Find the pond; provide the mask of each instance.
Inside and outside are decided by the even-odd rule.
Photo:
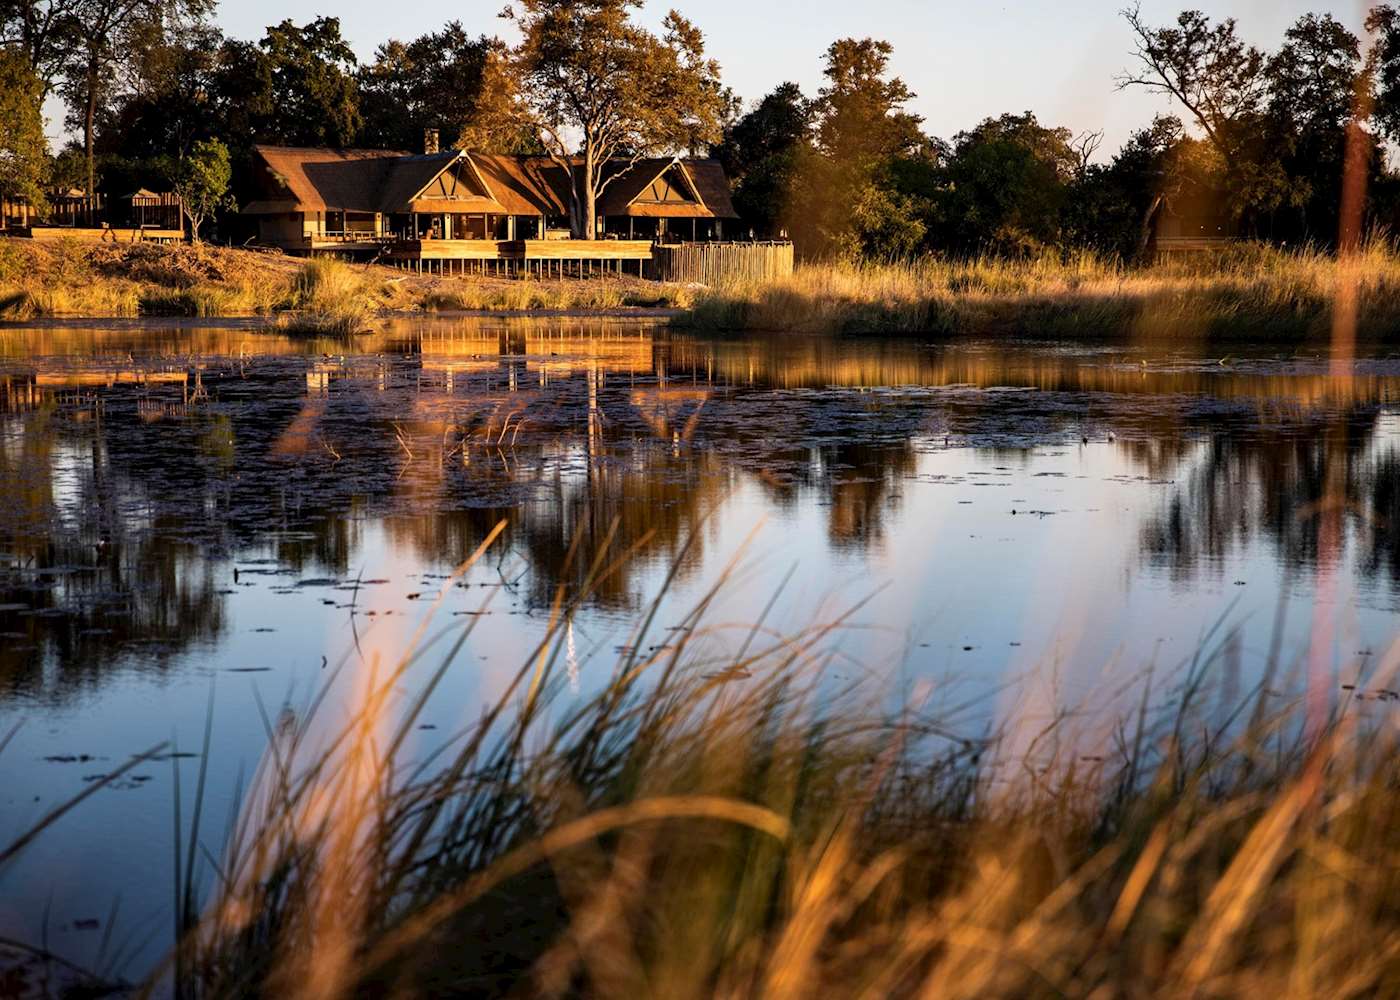
[[[996,342],[928,345],[909,341],[751,336],[703,339],[639,320],[444,318],[395,322],[354,342],[293,340],[246,323],[87,323],[0,329],[0,741],[0,845],[148,748],[166,746],[63,817],[0,877],[0,936],[40,941],[81,964],[116,959],[136,975],[168,949],[176,780],[187,824],[207,721],[210,744],[203,841],[215,857],[236,796],[260,761],[279,714],[300,711],[330,672],[349,678],[411,647],[420,628],[470,629],[415,732],[421,753],[481,715],[544,636],[558,594],[582,600],[567,624],[567,703],[604,684],[630,643],[666,644],[718,583],[704,618],[703,646],[718,660],[742,647],[755,624],[779,634],[834,622],[823,680],[938,706],[953,730],[973,732],[1075,712],[1111,713],[1162,696],[1187,664],[1208,665],[1224,712],[1254,688],[1328,698],[1367,681],[1395,637],[1400,574],[1400,357],[1377,352],[1339,372],[1318,352],[1261,348],[1207,358],[1191,348]],[[450,575],[502,521],[501,538],[458,579]],[[653,629],[639,640],[633,628],[659,596]],[[583,590],[592,566],[614,567]]]

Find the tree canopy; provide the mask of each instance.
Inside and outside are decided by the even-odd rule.
[[[698,150],[719,139],[727,98],[721,84],[718,64],[706,57],[702,32],[673,10],[666,16],[660,36],[635,23],[632,15],[643,6],[640,0],[522,0],[503,13],[520,32],[521,42],[511,53],[509,64],[519,88],[503,121],[532,131],[545,151],[573,176],[570,210],[573,235],[591,237],[596,233],[597,203],[603,192],[642,158]],[[582,160],[577,170],[571,165],[574,154]]]
[[[1120,150],[1100,153],[1101,131],[1074,132],[1030,112],[993,115],[944,139],[928,135],[887,39],[839,38],[821,53],[823,80],[814,95],[786,82],[746,107],[726,88],[699,27],[674,12],[648,28],[640,0],[517,0],[503,12],[516,41],[471,34],[456,20],[415,38],[387,40],[361,65],[334,16],[273,24],[254,40],[227,39],[209,17],[214,0],[0,0],[0,43],[7,54],[7,143],[39,156],[10,157],[6,184],[37,193],[47,185],[79,186],[115,194],[160,182],[214,139],[227,148],[233,193],[249,193],[251,146],[257,143],[419,150],[426,128],[438,131],[444,146],[547,155],[571,173],[570,226],[576,236],[596,236],[599,199],[642,158],[709,153],[724,163],[745,228],[763,237],[791,236],[802,255],[886,258],[922,253],[1047,253],[1083,247],[1130,257],[1142,253],[1160,213],[1208,202],[1240,233],[1278,242],[1334,245],[1342,238],[1343,177],[1360,178],[1365,225],[1394,227],[1400,177],[1387,162],[1387,145],[1400,142],[1400,9],[1386,2],[1368,11],[1364,37],[1326,11],[1298,17],[1272,45],[1250,44],[1236,21],[1189,10],[1158,24],[1135,7],[1123,12],[1126,68],[1117,84],[1168,97],[1173,113],[1143,125]],[[65,98],[72,142],[46,159],[38,107],[51,94]]]
[[[0,195],[13,199],[25,199],[42,212],[45,205],[43,183],[47,171],[48,153],[40,108],[43,86],[22,52],[0,47]]]

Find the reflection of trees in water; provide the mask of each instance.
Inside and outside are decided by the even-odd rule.
[[[1259,536],[1267,540],[1283,562],[1309,572],[1316,569],[1319,559],[1317,518],[1324,504],[1340,494],[1345,504],[1344,516],[1357,546],[1361,570],[1373,576],[1385,569],[1393,582],[1400,581],[1400,550],[1389,527],[1400,515],[1400,460],[1394,446],[1376,444],[1377,408],[1360,407],[1336,422],[1254,428],[1250,433],[1218,432],[1186,446],[1173,473],[1178,476],[1160,510],[1146,521],[1141,531],[1142,549],[1151,562],[1169,568],[1175,579],[1190,580],[1204,563],[1215,562]]]
[[[1394,381],[1371,375],[1338,384],[1322,375],[1151,367],[1128,361],[1009,349],[950,350],[910,344],[802,339],[709,343],[626,328],[599,333],[576,320],[554,324],[452,324],[414,338],[400,331],[382,342],[408,354],[336,356],[260,339],[258,357],[133,361],[124,350],[84,369],[83,345],[8,382],[0,416],[5,497],[3,551],[34,570],[78,566],[51,589],[11,578],[8,601],[66,611],[51,618],[4,613],[2,630],[38,636],[59,662],[92,670],[126,646],[145,641],[166,648],[219,633],[224,611],[209,559],[233,552],[274,556],[283,569],[340,576],[375,566],[354,567],[366,522],[382,518],[390,539],[426,559],[452,565],[468,555],[501,518],[509,523],[502,548],[527,563],[529,603],[548,604],[558,584],[580,585],[616,522],[611,553],[637,550],[633,561],[594,589],[597,603],[628,608],[640,597],[641,573],[674,558],[697,527],[739,483],[756,483],[772,504],[791,506],[815,499],[826,511],[828,541],[855,551],[881,542],[923,445],[946,434],[1009,446],[996,460],[1009,466],[1026,457],[1015,442],[1132,426],[1116,446],[1151,479],[1180,479],[1171,501],[1143,530],[1144,547],[1183,578],[1236,543],[1263,533],[1292,561],[1315,559],[1316,539],[1296,515],[1323,495],[1330,449],[1342,456],[1348,497],[1379,520],[1352,518],[1372,572],[1400,573],[1400,533],[1385,530],[1400,517],[1400,457],[1373,453],[1374,404]],[[1341,446],[1296,432],[1301,422],[1351,413]],[[38,649],[0,658],[12,684],[41,661]],[[682,570],[697,566],[710,538],[701,533]],[[234,333],[209,342],[232,352]]]
[[[6,557],[0,572],[0,609],[0,689],[33,697],[51,697],[99,682],[121,651],[138,644],[149,654],[146,662],[161,664],[168,655],[192,643],[217,637],[223,627],[223,606],[210,561],[200,548],[180,538],[180,524],[159,515],[138,516],[150,507],[140,485],[113,469],[106,453],[106,424],[97,409],[64,409],[49,399],[27,417],[19,434],[11,421],[0,422],[6,446],[0,448],[0,481],[6,484],[5,509],[0,518],[0,550]]]
[[[863,549],[884,541],[886,518],[896,511],[904,488],[903,480],[916,472],[918,458],[911,440],[898,443],[835,442],[806,449],[791,449],[771,452],[757,478],[771,502],[788,510],[815,492],[827,510],[827,540],[841,549]],[[785,471],[782,477],[770,471],[774,466]]]

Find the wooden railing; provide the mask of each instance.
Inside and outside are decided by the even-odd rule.
[[[785,242],[745,242],[741,243],[692,243],[676,245],[657,245],[653,247],[653,269],[656,280],[714,285],[745,281],[764,281],[791,275],[794,265],[793,244]]]

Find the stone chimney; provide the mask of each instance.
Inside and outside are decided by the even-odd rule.
[[[439,130],[430,128],[424,130],[423,150],[424,154],[435,154],[439,152],[440,148]]]

